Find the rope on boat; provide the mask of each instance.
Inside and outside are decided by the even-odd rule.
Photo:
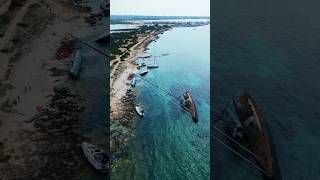
[[[188,111],[178,103],[181,103],[174,100],[170,99],[169,101],[174,104],[181,109],[186,112],[188,113],[186,115],[191,118],[193,117],[190,115],[189,116],[189,111]],[[169,94],[165,92],[165,94],[159,92],[159,94],[163,95],[167,94]],[[149,85],[151,85],[150,83]]]
[[[218,138],[213,135],[210,136],[213,137],[215,139],[229,150],[237,155],[246,161],[255,168],[261,172],[269,176],[271,176],[271,175],[251,161],[245,157],[228,145]],[[261,158],[257,157],[255,154],[245,147],[239,143],[231,137],[225,133],[216,126],[215,125],[210,123],[210,126],[214,128],[217,132],[221,133],[222,135],[226,137],[234,143],[236,144],[242,149],[248,153],[255,158],[261,160]],[[141,75],[139,75],[141,80],[148,83],[150,85],[155,87],[159,89],[166,94],[178,98],[180,97],[176,96],[169,92],[161,88],[153,83],[142,78],[141,79]],[[176,105],[181,109],[187,113],[188,114],[184,114],[190,118],[192,118],[188,111],[175,101],[173,100],[171,100],[172,103]],[[226,110],[227,106],[227,104],[225,108]],[[222,120],[222,116],[220,116],[221,118]]]
[[[242,145],[227,134],[225,133],[216,126],[214,125],[217,121],[218,122],[219,119],[210,124],[210,126],[214,128],[217,132],[221,133],[222,135],[226,137],[234,143],[244,150],[252,156],[258,160],[263,161],[265,160],[263,160],[257,156],[247,148]],[[225,110],[224,108],[222,115],[220,117],[222,120],[223,115],[227,110],[226,111],[228,104],[229,106],[229,103],[225,106]],[[231,116],[230,118],[233,120],[233,119]]]
[[[270,174],[258,166],[253,162],[242,155],[231,147],[218,138],[213,135],[211,137],[218,141],[220,143],[224,146],[229,150],[237,155],[243,159],[248,163],[261,172],[262,172],[267,175],[270,176],[271,176]]]
[[[70,34],[70,36],[76,39],[81,43],[85,45],[95,51],[109,58],[111,58],[111,56],[110,55],[106,53],[91,45],[83,41],[79,38],[72,34]]]
[[[214,123],[211,124],[214,124],[220,121],[221,120],[223,120],[223,116],[227,111],[228,106],[230,102],[228,102],[225,106],[221,114],[222,115],[212,114],[218,119],[212,122]]]
[[[239,143],[231,137],[222,131],[214,125],[209,125],[212,127],[218,132],[222,134],[222,135],[226,137],[234,143],[238,145],[240,148],[244,150],[248,153],[255,158],[259,160],[260,160],[262,159],[258,157],[248,149]]]
[[[178,99],[180,98],[180,97],[173,94],[167,91],[155,84],[147,80],[143,79],[141,75],[137,75],[141,77],[139,78],[144,81],[145,82],[146,82],[155,87],[167,94]]]

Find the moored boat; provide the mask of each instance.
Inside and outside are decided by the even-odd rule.
[[[153,61],[154,62],[148,61],[146,65],[148,69],[149,68],[158,68],[159,66],[156,62],[154,58]]]
[[[109,160],[107,154],[101,149],[92,144],[86,142],[82,142],[81,147],[84,154],[86,158],[94,168],[101,172],[106,173],[109,171]]]
[[[144,117],[144,110],[140,107],[137,105],[136,104],[135,109],[139,116]]]
[[[143,75],[147,74],[148,73],[148,69],[146,68],[141,68],[138,73],[138,74],[142,76]]]
[[[154,64],[147,64],[147,68],[158,68],[159,66],[160,65]]]

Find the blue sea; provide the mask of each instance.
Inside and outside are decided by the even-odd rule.
[[[156,42],[152,42],[148,47],[148,53],[156,58],[160,68],[150,70],[143,78],[143,80],[137,80],[137,84],[134,90],[137,96],[136,103],[143,107],[145,111],[145,118],[135,117],[136,121],[134,132],[134,136],[131,140],[128,151],[128,157],[121,161],[111,176],[112,179],[131,179],[142,180],[146,179],[155,180],[166,180],[179,179],[192,180],[199,179],[204,180],[210,178],[210,25],[197,27],[180,27],[174,28],[160,35]],[[180,96],[187,89],[190,91],[196,103],[199,119],[198,123],[193,122],[189,115],[180,108],[176,98],[173,96]],[[162,89],[174,95],[170,96],[157,88],[145,81],[151,82]]]
[[[214,112],[219,113],[230,99],[245,91],[253,95],[262,110],[272,138],[283,179],[289,180],[320,179],[320,140],[320,133],[319,129],[320,121],[320,78],[319,74],[320,70],[320,10],[320,1],[312,0],[299,1],[295,0],[251,0],[245,1],[221,0],[216,2],[212,9],[213,26],[212,30],[213,38],[211,72],[212,70],[213,96],[212,106]],[[213,166],[211,171],[215,180],[255,180],[261,179],[261,173],[217,142],[213,140],[212,147]],[[216,123],[221,129],[222,123]],[[218,133],[211,131],[212,134],[218,135]]]

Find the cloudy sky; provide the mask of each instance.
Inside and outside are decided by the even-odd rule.
[[[210,0],[111,0],[111,15],[145,15],[166,16],[210,16]]]

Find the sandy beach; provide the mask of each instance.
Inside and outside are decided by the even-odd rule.
[[[0,39],[0,146],[0,170],[2,179],[23,178],[41,179],[50,176],[56,179],[78,178],[82,175],[76,170],[85,167],[80,155],[80,142],[84,139],[77,132],[77,115],[83,108],[84,100],[65,87],[64,83],[68,76],[69,59],[60,59],[57,55],[57,50],[62,44],[72,40],[69,33],[77,34],[87,30],[88,24],[85,20],[89,15],[88,11],[74,7],[69,1],[57,0],[50,1],[32,0],[25,0],[21,5],[11,19],[5,26],[4,34]],[[0,15],[6,14],[10,2],[6,1],[0,8]],[[69,158],[65,157],[69,152]]]
[[[121,99],[125,96],[127,91],[131,88],[130,83],[128,83],[128,76],[137,72],[136,65],[132,62],[139,57],[149,56],[146,52],[148,44],[157,39],[159,34],[166,30],[160,30],[158,31],[153,31],[149,33],[143,35],[139,37],[137,43],[129,49],[124,51],[122,55],[129,51],[128,56],[122,60],[120,60],[121,55],[116,57],[118,58],[110,62],[112,63],[117,62],[111,66],[113,66],[110,71],[110,92],[111,120],[115,118],[121,113],[122,106]]]

